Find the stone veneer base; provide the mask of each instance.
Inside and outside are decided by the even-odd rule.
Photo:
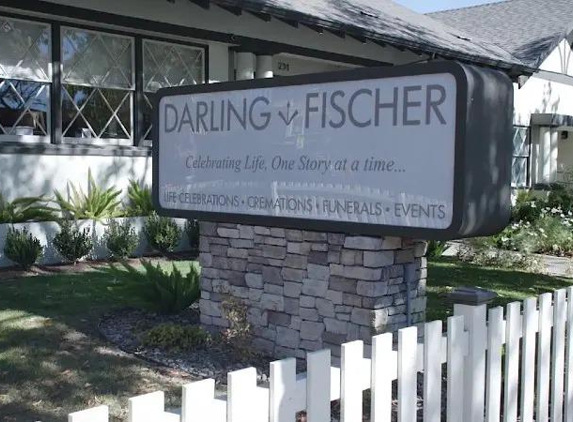
[[[254,337],[253,346],[277,358],[290,357],[305,358],[307,352],[330,347],[334,356],[340,356],[340,344],[357,338],[369,343],[372,335],[391,331],[424,321],[426,304],[426,242],[392,237],[370,237],[244,225],[202,222],[200,239],[201,289],[200,307],[202,324],[208,329],[219,330],[229,326],[220,305],[231,296],[245,303],[248,308],[248,317]],[[407,301],[408,293],[410,297],[409,307]]]

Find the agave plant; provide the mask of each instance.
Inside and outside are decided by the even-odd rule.
[[[68,182],[68,186],[71,193],[69,200],[66,200],[64,195],[57,190],[54,192],[56,201],[65,217],[70,217],[74,219],[91,219],[99,221],[103,219],[117,217],[121,215],[121,201],[119,198],[121,191],[112,187],[104,189],[97,186],[90,172],[88,173],[88,192],[86,193],[80,188],[76,187],[73,183]]]
[[[128,191],[128,199],[129,201],[127,209],[128,216],[148,216],[152,214],[154,210],[154,205],[153,207],[151,192],[147,185],[142,185],[134,180],[130,180]]]
[[[56,220],[56,209],[52,208],[47,205],[48,201],[41,196],[39,197],[26,197],[18,198],[10,202],[6,200],[4,196],[0,192],[0,223],[18,223],[32,221],[49,221]]]

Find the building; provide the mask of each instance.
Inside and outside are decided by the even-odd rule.
[[[89,169],[100,184],[124,187],[130,178],[149,181],[151,164],[150,158],[151,98],[160,87],[328,71],[363,66],[386,66],[446,59],[456,60],[502,69],[517,83],[538,69],[538,62],[489,40],[473,37],[471,29],[459,30],[442,23],[446,16],[423,16],[386,0],[331,3],[324,0],[298,1],[164,0],[3,0],[0,5],[0,185],[0,191],[9,198],[27,195],[51,194],[54,189],[63,189],[68,180],[86,184]],[[552,126],[564,122],[545,114],[556,103],[553,115],[566,115],[566,96],[556,93],[571,86],[543,75],[535,75],[515,94],[519,100],[524,89],[548,95],[548,106],[532,120],[550,118]],[[554,78],[568,78],[563,71],[556,76],[554,67],[563,64],[558,52],[570,46],[564,42],[548,42],[555,51],[542,65],[550,67]],[[519,109],[517,122],[526,128],[532,122],[526,111]],[[549,138],[564,147],[569,144],[551,129]],[[571,9],[567,1],[551,1],[561,7]],[[547,13],[559,16],[560,8],[552,8]],[[536,1],[512,0],[508,4]],[[524,161],[516,158],[516,167]],[[545,156],[543,147],[537,154]]]
[[[555,182],[573,183],[573,57],[572,53],[573,33],[573,2],[566,0],[510,0],[501,2],[434,13],[429,16],[475,37],[488,41],[504,49],[530,67],[535,68],[534,75],[521,77],[515,85],[513,187],[540,187]]]

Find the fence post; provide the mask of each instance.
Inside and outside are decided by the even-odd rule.
[[[454,301],[454,316],[463,316],[465,329],[468,334],[468,353],[464,360],[464,384],[463,388],[464,402],[463,407],[464,411],[463,418],[464,422],[483,422],[485,418],[485,386],[486,364],[487,332],[486,318],[487,312],[487,304],[496,297],[496,293],[477,288],[459,288],[450,294],[450,298]]]

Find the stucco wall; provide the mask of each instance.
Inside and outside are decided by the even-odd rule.
[[[573,76],[573,54],[570,46],[567,40],[563,40],[561,44],[550,54],[540,67],[541,73],[530,77],[524,85],[520,88],[514,83],[515,93],[514,99],[515,103],[514,124],[529,126],[531,114],[536,113],[548,113],[573,115],[573,78],[571,84],[561,83],[554,80],[558,74]],[[551,72],[556,75],[547,74],[542,72]]]
[[[115,186],[122,189],[126,188],[130,179],[136,179],[151,184],[151,157],[109,157],[87,156],[56,156],[25,154],[6,154],[0,156],[0,192],[9,199],[24,196],[52,195],[54,189],[66,190],[68,180],[87,188],[88,173],[90,169],[96,182],[101,186]]]

